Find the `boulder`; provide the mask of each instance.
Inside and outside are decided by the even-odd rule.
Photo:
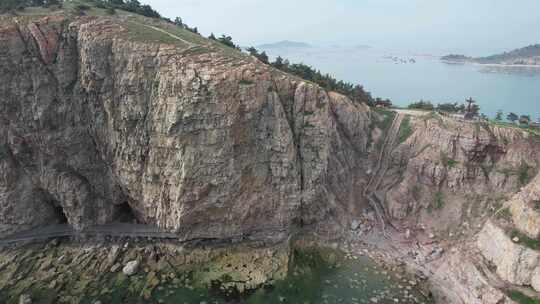
[[[122,270],[125,275],[130,276],[131,276],[137,273],[140,265],[139,261],[135,260],[129,262],[124,266],[123,270]]]

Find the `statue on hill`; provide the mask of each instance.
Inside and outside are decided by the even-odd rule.
[[[480,108],[476,103],[476,102],[471,96],[470,98],[466,100],[467,105],[466,110],[464,114],[464,118],[466,119],[470,119],[471,120],[476,118],[477,116],[478,118]]]

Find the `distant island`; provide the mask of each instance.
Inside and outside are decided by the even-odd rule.
[[[257,48],[265,50],[271,49],[286,48],[309,48],[314,47],[308,43],[292,41],[284,40],[285,41],[281,41],[273,43],[264,44],[257,46]]]
[[[535,44],[508,52],[485,57],[476,57],[476,58],[458,54],[452,54],[441,57],[441,60],[450,63],[468,63],[487,64],[485,65],[493,64],[511,66],[517,65],[522,66],[540,66],[540,44]]]

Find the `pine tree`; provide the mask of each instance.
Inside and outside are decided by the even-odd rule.
[[[510,112],[507,116],[507,120],[512,121],[510,122],[514,123],[519,119],[518,115],[512,112]]]
[[[503,116],[504,114],[502,110],[498,110],[496,114],[495,120],[497,121],[501,121],[503,120]]]

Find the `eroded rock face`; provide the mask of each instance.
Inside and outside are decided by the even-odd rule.
[[[441,264],[430,280],[433,286],[433,292],[436,300],[441,303],[456,304],[505,304],[516,303],[511,300],[501,291],[494,287],[486,278],[481,271],[471,260],[459,253],[454,253],[445,257]]]
[[[443,231],[459,227],[465,222],[470,220],[474,221],[499,207],[529,182],[530,178],[537,174],[540,161],[540,156],[537,152],[540,146],[529,134],[518,129],[504,128],[482,123],[462,122],[437,115],[412,118],[410,123],[413,133],[395,150],[394,173],[403,177],[389,186],[386,196],[389,211],[394,218],[402,219],[412,215],[419,215],[419,221],[431,229]]]
[[[41,20],[27,25],[4,22],[0,31],[0,74],[5,75],[0,84],[0,175],[0,233],[5,234],[66,219],[77,229],[114,221],[121,205],[128,204],[139,221],[177,232],[181,239],[261,239],[284,240],[292,226],[312,224],[349,207],[363,181],[362,156],[366,151],[369,129],[369,109],[337,94],[329,94],[317,86],[276,71],[248,56],[227,56],[221,51],[211,48],[195,51],[177,45],[137,42],[122,36],[127,26],[120,21],[104,18],[81,18],[71,23],[61,18]]]
[[[540,175],[537,175],[530,183],[514,196],[512,198],[508,203],[509,207],[515,227],[531,238],[536,239],[540,238],[540,182]]]
[[[504,280],[513,284],[530,286],[536,273],[540,270],[540,253],[536,251],[515,243],[507,236],[503,229],[488,221],[478,236],[477,244],[483,256],[497,267],[497,274]],[[534,278],[535,286],[538,278]]]

